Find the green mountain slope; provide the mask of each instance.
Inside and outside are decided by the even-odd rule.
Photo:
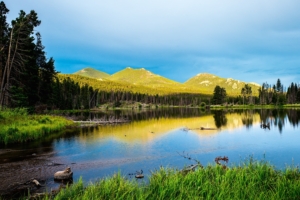
[[[115,80],[116,81],[105,79],[96,79],[74,74],[58,74],[58,78],[62,81],[69,78],[78,83],[82,86],[86,84],[93,87],[94,89],[98,89],[102,91],[110,92],[115,91],[127,92],[144,94],[155,95],[166,95],[178,93],[199,93],[195,90],[193,90],[189,91],[184,89],[179,89],[175,87],[173,88],[169,87],[161,88],[157,87],[157,88],[148,87],[147,85],[138,85],[127,82]]]
[[[179,86],[183,85],[179,83],[161,76],[155,74],[143,68],[137,69],[135,69],[128,67],[116,73],[109,77],[109,80],[114,80],[127,82],[132,84],[141,85],[156,86],[160,87],[171,86]]]
[[[186,86],[181,83],[174,81],[153,73],[143,68],[137,69],[135,69],[128,67],[110,76],[108,79],[112,81],[119,81],[124,83],[131,84],[138,86],[145,86],[152,89],[157,89],[165,91],[167,93],[199,93],[198,89],[192,88],[192,89]]]
[[[74,74],[83,76],[91,78],[100,79],[106,78],[110,77],[110,75],[104,72],[102,72],[98,70],[88,67],[86,68],[85,68],[81,70],[74,73]]]
[[[90,68],[86,68],[75,73],[77,75],[81,75],[79,76],[69,75],[72,79],[81,80],[79,81],[83,83],[87,83],[95,88],[100,89],[106,91],[123,91],[143,93],[155,95],[158,94],[162,95],[178,93],[197,93],[207,95],[212,95],[214,90],[215,86],[218,85],[225,88],[228,95],[231,96],[237,96],[241,94],[241,90],[244,86],[245,82],[240,81],[229,78],[223,78],[210,74],[206,73],[202,73],[195,76],[190,79],[183,84],[166,78],[155,74],[143,68],[137,69],[133,69],[129,67],[116,73],[111,76],[103,72]],[[251,87],[254,96],[257,96],[260,85],[253,83],[248,83]],[[88,78],[83,79],[79,77],[84,76]]]
[[[235,80],[231,78],[223,78],[216,76],[212,74],[205,73],[201,73],[193,77],[184,83],[184,85],[189,86],[193,88],[199,88],[201,92],[207,93],[209,93],[207,92],[213,93],[215,86],[218,85],[221,87],[225,88],[228,95],[232,95],[236,96],[241,94],[241,90],[245,85],[247,83],[238,80]],[[251,86],[253,95],[256,96],[258,95],[258,90],[260,87],[260,85],[255,83],[248,83]]]

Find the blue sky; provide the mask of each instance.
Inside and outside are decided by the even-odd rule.
[[[65,0],[8,0],[4,1],[10,12],[8,16],[9,21],[16,18],[21,9],[28,13],[31,9],[36,11],[42,23],[37,29],[41,34],[47,56],[55,59],[56,69],[62,73],[72,73],[88,66],[112,74],[129,66],[136,68],[143,68],[179,82],[184,82],[199,73],[211,73],[226,78],[232,78],[248,82],[255,82],[260,84],[264,82],[275,83],[279,77],[286,87],[292,82],[300,83],[300,1],[296,0],[211,0],[207,1],[201,0],[134,0],[130,1],[126,0],[87,0],[83,1]]]

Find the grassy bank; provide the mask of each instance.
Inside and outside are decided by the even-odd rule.
[[[300,108],[300,104],[293,104],[277,105],[261,105],[257,104],[257,105],[252,104],[250,105],[218,105],[212,105],[211,104],[210,109],[221,109],[225,108],[240,109],[269,109],[292,108]]]
[[[27,110],[23,108],[18,109],[5,109],[0,111],[0,143],[8,144],[9,143],[20,143],[40,138],[47,134],[58,131],[64,128],[69,125],[74,123],[62,117],[46,115],[28,115]]]
[[[251,161],[241,165],[225,169],[218,165],[200,168],[195,171],[184,174],[177,170],[163,168],[153,173],[149,179],[149,183],[145,184],[138,184],[135,180],[131,181],[118,174],[110,178],[104,179],[97,183],[84,187],[82,180],[61,191],[54,199],[240,199],[300,199],[300,173],[298,168],[287,168],[283,171],[279,171],[269,164],[264,162],[257,162]],[[49,196],[44,199],[50,199]]]
[[[230,104],[226,105],[206,105],[203,101],[203,103],[199,105],[189,105],[175,106],[171,105],[155,104],[148,104],[137,102],[131,102],[121,101],[116,107],[115,103],[109,103],[103,104],[100,106],[96,108],[90,109],[95,111],[100,110],[124,110],[128,109],[132,110],[149,109],[170,108],[192,108],[205,109],[209,106],[210,109],[268,109],[289,108],[300,108],[300,104],[295,104],[275,105],[270,105],[272,104],[265,105],[257,104],[253,104],[237,105],[239,104],[234,105]]]

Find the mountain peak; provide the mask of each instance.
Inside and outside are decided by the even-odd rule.
[[[200,73],[195,76],[197,77],[210,77],[214,78],[218,77],[214,75],[209,73]]]
[[[99,79],[106,78],[110,77],[110,75],[104,72],[94,69],[90,67],[87,67],[74,73],[75,74],[87,77]]]
[[[209,91],[212,92],[217,85],[218,85],[225,88],[228,94],[239,95],[241,91],[241,90],[245,85],[247,83],[237,80],[232,79],[234,78],[223,78],[207,73],[200,73],[186,81],[184,84],[189,86],[192,87],[201,88],[201,90],[209,92]],[[248,83],[252,88],[253,93],[255,96],[258,92],[258,88],[261,86],[259,84],[249,83]]]

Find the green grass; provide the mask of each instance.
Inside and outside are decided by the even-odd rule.
[[[8,144],[9,143],[20,143],[40,138],[47,134],[61,130],[67,126],[71,125],[74,123],[62,117],[46,115],[28,115],[27,110],[23,108],[18,109],[2,109],[0,112],[0,143]]]
[[[285,104],[287,105],[283,105],[283,107],[300,107],[300,104]]]
[[[198,168],[195,172],[191,172],[184,175],[178,170],[162,168],[152,174],[149,178],[149,183],[139,184],[134,180],[128,180],[120,175],[119,173],[109,178],[104,179],[97,183],[84,186],[82,179],[78,182],[61,191],[54,199],[138,199],[230,199],[300,199],[300,173],[298,168],[287,168],[281,171],[277,170],[267,162],[250,160],[250,162],[224,169],[220,166],[216,165],[214,166],[210,165],[203,168]],[[49,197],[44,198],[49,200]]]
[[[299,108],[300,106],[300,104],[295,104],[277,105],[264,105],[256,104],[253,104],[249,105],[212,105],[211,104],[210,109],[214,110],[215,109],[229,109],[227,108],[234,109],[276,109],[281,108],[279,109],[290,108]]]

